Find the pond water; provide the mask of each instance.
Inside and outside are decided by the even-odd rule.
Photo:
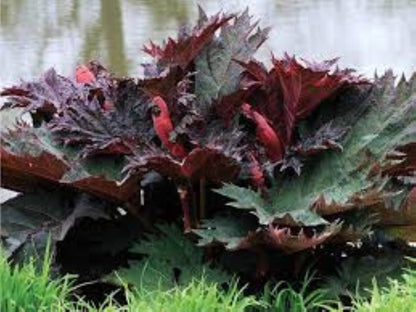
[[[258,54],[265,60],[272,50],[278,56],[284,52],[318,60],[340,56],[342,66],[354,67],[361,73],[372,75],[377,67],[379,73],[391,66],[399,75],[402,71],[408,74],[416,70],[416,0],[408,0],[238,0],[94,0],[87,1],[75,0],[0,0],[0,88],[22,78],[29,79],[52,66],[65,75],[70,75],[77,63],[97,58],[118,75],[136,75],[140,73],[140,65],[146,58],[140,47],[151,38],[157,42],[170,35],[174,36],[179,25],[196,21],[198,1],[210,14],[219,10],[228,11],[243,10],[247,5],[255,18],[261,19],[262,26],[272,26],[271,37]]]

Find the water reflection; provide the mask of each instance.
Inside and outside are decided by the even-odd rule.
[[[193,21],[197,14],[197,0],[103,0],[99,1],[63,0],[58,1],[38,0],[0,0],[0,87],[22,78],[28,79],[51,66],[56,66],[61,73],[70,74],[77,63],[92,59],[100,59],[119,75],[134,74],[139,73],[139,64],[145,60],[139,48],[150,38],[159,41],[169,35],[173,35],[180,24]],[[416,24],[413,19],[416,14],[416,0],[314,0],[246,0],[206,0],[201,2],[208,12],[213,13],[219,10],[243,10],[248,4],[253,15],[262,20],[262,24],[274,26],[270,39],[260,52],[261,57],[267,57],[272,49],[277,55],[287,51],[301,56],[319,59],[341,56],[341,65],[355,67],[364,73],[370,74],[377,68],[381,70],[392,66],[396,71],[409,73],[416,70]]]
[[[192,10],[191,6],[193,5],[191,1],[175,0],[160,0],[156,1],[152,0],[129,0],[129,4],[134,7],[136,7],[144,9],[149,17],[154,23],[153,25],[155,29],[162,30],[164,29],[167,23],[172,22],[175,24],[180,23],[185,23],[189,21],[191,13],[190,10]]]
[[[97,58],[97,52],[100,53],[105,52],[107,61],[110,64],[116,64],[117,70],[120,74],[127,74],[128,68],[125,52],[122,12],[120,0],[113,0],[111,1],[101,1],[101,5],[99,18],[95,20],[93,24],[89,26],[85,33],[85,38],[81,52],[82,58],[86,60]]]

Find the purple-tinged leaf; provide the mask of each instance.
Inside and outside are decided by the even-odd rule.
[[[216,14],[207,20],[205,13],[200,8],[200,16],[198,24],[194,27],[190,33],[183,32],[179,34],[177,39],[169,38],[161,47],[151,41],[148,46],[144,46],[143,51],[155,58],[159,66],[163,67],[168,66],[178,66],[184,70],[199,54],[201,50],[211,42],[217,29],[218,29],[232,18],[232,16]]]

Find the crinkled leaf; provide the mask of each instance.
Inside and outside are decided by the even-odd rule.
[[[200,6],[199,11],[200,16],[197,24],[189,33],[186,28],[182,28],[179,33],[177,39],[169,38],[161,47],[151,42],[148,46],[144,46],[143,51],[147,53],[156,59],[157,63],[159,67],[179,65],[184,70],[201,51],[204,47],[210,43],[214,36],[216,30],[226,23],[232,16],[223,15],[217,14],[208,19]]]
[[[319,200],[321,208],[332,205],[343,206],[364,206],[376,203],[380,198],[381,192],[386,179],[377,174],[377,165],[392,151],[397,147],[415,140],[416,136],[416,102],[413,96],[401,100],[394,86],[394,78],[390,72],[376,82],[371,95],[364,103],[355,103],[355,107],[351,106],[349,111],[334,120],[334,125],[340,119],[351,127],[349,134],[341,141],[343,152],[339,153],[334,152],[323,155],[304,171],[302,175],[295,179],[284,181],[280,187],[280,191],[276,199],[279,206],[288,207],[310,207]],[[360,111],[360,106],[369,107],[364,113]]]
[[[369,83],[364,79],[353,75],[351,70],[331,70],[337,59],[326,61],[320,63],[303,61],[303,64],[294,57],[291,57],[286,54],[282,59],[272,58],[273,67],[268,71],[265,66],[255,60],[245,64],[242,62],[239,63],[245,68],[244,77],[242,81],[246,87],[256,89],[253,93],[252,104],[258,106],[261,112],[271,120],[275,129],[285,134],[285,142],[290,143],[292,139],[294,131],[297,121],[306,117],[312,112],[325,100],[332,98],[348,86],[364,84]]]
[[[0,94],[2,96],[7,96],[10,104],[5,106],[18,107],[26,107],[28,112],[37,110],[48,114],[52,114],[61,108],[64,105],[69,103],[67,102],[81,91],[71,79],[58,75],[53,68],[45,72],[43,76],[38,81],[22,83],[20,86],[16,86],[4,89]]]
[[[195,90],[202,112],[208,111],[214,101],[221,101],[221,98],[237,91],[239,84],[239,78],[243,68],[233,60],[237,59],[241,61],[248,61],[263,42],[267,39],[268,29],[258,29],[252,34],[258,23],[252,23],[247,9],[241,14],[233,18],[232,23],[228,23],[221,27],[220,35],[208,46],[201,52],[195,60],[196,72],[197,72]],[[215,108],[220,115],[224,112],[229,113],[229,109],[222,108],[230,104],[227,102],[218,102],[222,104]],[[223,116],[228,118],[231,116]]]
[[[218,192],[234,200],[231,205],[235,207],[254,210],[261,220],[265,221],[271,215],[281,215],[281,213],[295,211],[311,213],[315,209],[320,215],[328,215],[359,207],[367,207],[385,204],[385,198],[393,191],[411,192],[409,188],[404,186],[398,181],[390,179],[388,175],[382,175],[382,164],[387,155],[400,146],[407,145],[415,141],[416,135],[416,102],[414,94],[403,91],[415,87],[409,86],[405,89],[401,86],[394,88],[394,76],[390,72],[380,79],[377,79],[370,96],[363,102],[357,102],[344,109],[344,113],[333,120],[335,124],[347,124],[352,128],[341,142],[344,148],[342,153],[333,152],[325,154],[314,161],[313,165],[308,166],[300,177],[288,178],[279,182],[277,190],[271,189],[270,194],[270,206],[257,194],[250,190],[228,185]]]
[[[77,105],[86,98],[99,98],[100,104],[104,104],[105,98],[112,96],[113,81],[106,69],[102,65],[97,62],[89,62],[88,66],[96,76],[97,79],[88,84],[77,83],[74,79],[68,78],[58,75],[53,68],[49,69],[41,78],[36,81],[30,82],[25,82],[18,86],[4,89],[0,94],[0,96],[8,97],[8,101],[5,107],[25,107],[25,110],[31,112],[34,119],[37,123],[43,120],[49,121],[55,113],[60,111],[67,106]]]
[[[289,168],[291,169],[299,175],[301,174],[301,170],[308,157],[319,153],[325,150],[335,150],[342,153],[343,146],[339,143],[348,131],[349,127],[336,127],[332,125],[332,122],[329,122],[316,129],[307,133],[300,133],[301,139],[291,147],[287,149],[285,159],[284,157],[280,171],[284,171]]]
[[[117,181],[122,178],[120,173],[124,165],[122,161],[111,159],[81,163],[75,159],[75,153],[71,150],[63,147],[59,144],[55,143],[52,135],[45,127],[35,128],[24,125],[2,134],[1,141],[2,145],[1,150],[1,172],[2,176],[1,186],[18,191],[25,191],[32,190],[41,185],[50,188],[74,188],[82,190],[102,198],[117,202],[124,202],[135,194],[137,179],[131,178],[119,185]]]
[[[50,126],[58,141],[68,145],[77,147],[80,151],[81,156],[101,154],[118,154],[125,155],[132,154],[135,149],[147,144],[152,138],[154,134],[150,116],[148,112],[149,99],[144,94],[137,84],[132,79],[119,80],[114,87],[114,97],[107,97],[105,101],[112,101],[114,108],[107,110],[103,109],[97,98],[90,99],[89,97],[81,98],[70,106],[65,107],[59,116],[57,116],[50,122]]]

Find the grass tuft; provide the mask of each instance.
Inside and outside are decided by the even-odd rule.
[[[34,259],[31,259],[27,264],[13,266],[8,262],[4,252],[0,249],[0,311],[9,312],[36,312],[63,311],[66,304],[66,299],[70,293],[72,278],[68,276],[58,279],[50,280],[51,257],[48,246],[46,254],[40,269],[36,266]]]
[[[282,282],[272,289],[266,285],[263,295],[259,298],[243,295],[244,288],[239,288],[236,281],[231,282],[228,291],[223,291],[216,283],[208,283],[204,278],[192,281],[188,286],[181,288],[177,287],[167,291],[163,289],[149,290],[143,288],[132,290],[125,284],[125,293],[128,305],[120,305],[114,299],[114,295],[110,295],[105,302],[98,306],[93,306],[81,298],[75,301],[69,299],[73,289],[73,277],[68,276],[57,279],[50,279],[51,254],[47,251],[41,269],[36,266],[35,261],[31,261],[25,264],[12,266],[0,250],[0,311],[9,312],[147,312],[159,311],[180,312],[307,312],[329,311],[334,312],[348,311],[355,312],[416,312],[416,270],[408,269],[403,273],[403,283],[396,280],[390,280],[387,287],[381,288],[374,279],[372,287],[369,291],[370,299],[363,297],[358,294],[352,299],[352,307],[344,307],[339,303],[327,299],[328,292],[324,289],[309,290],[313,278],[312,274],[306,276],[299,290]]]
[[[328,290],[319,288],[310,292],[309,287],[314,278],[312,274],[307,273],[301,284],[301,288],[299,290],[295,290],[292,286],[286,283],[282,282],[277,285],[272,289],[267,285],[261,298],[261,300],[266,306],[263,311],[266,312],[288,311],[293,312],[309,312],[320,311],[324,308],[331,305],[333,302],[328,299]]]
[[[389,280],[389,283],[387,287],[380,288],[378,285],[376,280],[373,280],[373,287],[369,290],[370,294],[370,299],[365,299],[358,295],[357,295],[353,301],[354,311],[359,312],[389,312],[393,311],[398,312],[412,312],[416,311],[416,270],[412,269],[406,269],[402,277],[403,281],[398,282],[397,280]],[[416,260],[410,260],[414,262]]]

